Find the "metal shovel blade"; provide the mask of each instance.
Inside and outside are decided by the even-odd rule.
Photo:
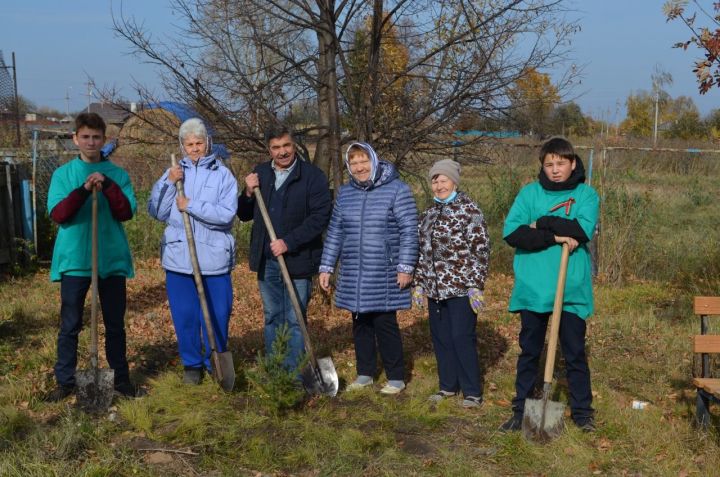
[[[306,367],[301,374],[302,381],[308,393],[326,395],[332,397],[336,396],[339,388],[339,379],[334,365],[330,357],[325,357],[317,359],[317,367],[313,367],[311,364]]]
[[[544,398],[545,399],[527,399],[525,403],[524,414],[522,424],[522,431],[523,435],[526,439],[541,443],[546,443],[560,435],[564,427],[563,417],[565,408],[565,404]]]
[[[218,382],[222,389],[228,392],[232,391],[234,387],[236,377],[233,359],[230,351],[222,352],[218,352],[212,351],[213,356],[211,360],[213,364],[213,378]],[[215,367],[219,365],[219,374]]]
[[[110,369],[89,369],[76,371],[76,388],[77,402],[80,407],[88,412],[100,412],[108,409],[111,404],[114,393],[114,370]]]

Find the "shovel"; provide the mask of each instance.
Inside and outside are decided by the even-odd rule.
[[[559,436],[564,427],[563,419],[565,404],[549,400],[552,382],[564,293],[569,255],[569,246],[563,242],[557,286],[551,321],[550,333],[544,374],[543,395],[542,400],[532,399],[527,399],[525,405],[522,426],[523,435],[526,439],[542,443],[546,443]]]
[[[91,334],[90,353],[90,369],[80,370],[76,373],[77,401],[80,407],[89,412],[98,412],[108,409],[112,401],[114,393],[114,369],[98,369],[98,362],[98,246],[97,191],[93,186],[92,195],[92,202],[91,283],[91,317],[90,330]]]
[[[331,358],[327,357],[316,359],[305,322],[305,317],[301,307],[283,255],[277,256],[286,288],[291,299],[292,305],[303,336],[306,351],[309,358],[309,370],[305,370],[302,374],[306,389],[312,394],[323,394],[332,397],[336,395],[339,388],[338,376]],[[255,188],[254,193],[271,242],[277,238],[264,201],[259,188]]]
[[[209,310],[202,280],[190,218],[187,212],[182,212],[183,221],[193,270],[193,274],[200,302],[202,312],[211,352],[212,374],[213,378],[218,382],[222,389],[228,392],[233,389],[235,381],[235,369],[231,353],[228,351],[222,352],[218,352],[218,344],[210,316]],[[182,179],[175,182],[178,196],[185,197]],[[177,164],[175,154],[171,154],[171,159],[173,167]]]

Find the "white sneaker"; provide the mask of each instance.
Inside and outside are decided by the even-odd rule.
[[[405,389],[406,385],[402,382],[400,382],[399,385],[400,386],[388,383],[383,387],[380,391],[381,394],[388,395],[394,395],[398,394]]]
[[[354,391],[363,389],[374,384],[374,380],[372,378],[368,380],[366,379],[361,379],[359,376],[354,382],[346,386],[345,391]]]

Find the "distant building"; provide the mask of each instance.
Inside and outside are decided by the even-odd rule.
[[[89,107],[89,112],[96,113],[101,116],[107,125],[113,125],[121,128],[130,115],[129,110],[132,104],[124,103],[115,104],[106,102],[97,102],[95,103],[91,103]]]

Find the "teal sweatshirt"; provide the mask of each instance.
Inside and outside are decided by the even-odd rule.
[[[71,219],[59,226],[54,248],[49,278],[53,281],[59,281],[63,274],[75,276],[91,276],[92,199],[90,195],[83,205]],[[112,216],[107,199],[100,191],[97,195],[98,201],[98,274],[100,278],[119,275],[130,278],[135,275],[130,251],[123,225]],[[47,209],[48,213],[74,190],[83,184],[91,173],[99,172],[116,182],[129,201],[134,215],[136,208],[136,201],[130,179],[126,171],[108,160],[95,163],[87,163],[77,157],[59,168],[53,173],[48,193]]]
[[[502,237],[506,237],[522,225],[530,225],[542,216],[557,216],[568,219],[577,219],[587,237],[592,238],[598,217],[599,205],[599,197],[593,188],[583,183],[570,190],[550,191],[543,188],[538,181],[522,187],[507,216]],[[557,244],[536,252],[516,248],[514,260],[515,280],[508,311],[517,312],[524,309],[540,313],[552,312],[556,288],[561,254],[561,245]],[[591,258],[586,244],[582,244],[570,255],[565,289],[563,310],[571,312],[584,319],[590,316],[594,309],[592,287]],[[571,198],[575,200],[567,215],[565,206],[550,210]]]

